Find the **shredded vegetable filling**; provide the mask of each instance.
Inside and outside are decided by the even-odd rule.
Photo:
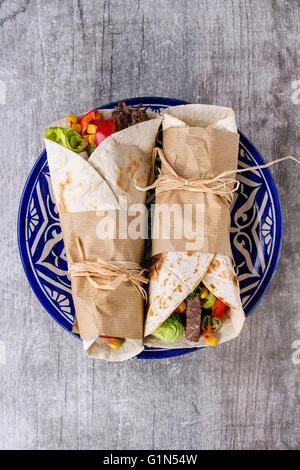
[[[225,310],[225,304],[219,299],[201,282],[176,309],[169,318],[151,334],[167,344],[175,342],[178,338],[182,337],[185,330],[187,340],[194,342],[198,342],[201,335],[203,335],[206,344],[210,346],[216,346],[217,338],[213,335],[222,329],[223,322],[222,318]]]

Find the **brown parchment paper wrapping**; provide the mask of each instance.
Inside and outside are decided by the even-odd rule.
[[[190,192],[180,189],[160,193],[156,191],[156,202],[169,205],[200,204],[204,210],[203,219],[198,225],[197,229],[202,231],[202,243],[189,247],[190,240],[153,240],[153,263],[150,269],[149,299],[145,323],[145,345],[152,347],[190,348],[197,346],[207,346],[202,335],[198,342],[191,342],[186,337],[185,330],[183,336],[168,346],[152,334],[176,309],[181,302],[202,282],[212,293],[227,305],[226,316],[222,329],[216,334],[219,345],[239,335],[245,320],[239,292],[238,280],[234,269],[230,246],[230,205],[219,196],[194,191]],[[229,108],[196,104],[170,108],[164,113],[163,132],[164,155],[168,163],[180,177],[190,180],[209,180],[228,170],[232,170],[232,184],[235,184],[234,175],[237,168],[239,140],[233,110]],[[162,174],[166,175],[169,170],[162,165]],[[179,225],[177,217],[175,224]]]
[[[127,338],[141,339],[143,335],[143,300],[141,296],[130,282],[124,282],[115,290],[107,290],[97,289],[91,285],[85,277],[76,277],[72,276],[72,292],[76,313],[76,320],[73,331],[80,331],[81,338],[86,339],[96,336],[103,335]],[[85,260],[96,261],[98,257],[111,261],[133,261],[141,265],[143,257],[144,239],[133,240],[129,238],[125,240],[121,239],[101,239],[97,237],[97,226],[103,217],[95,211],[87,212],[61,213],[60,218],[68,262],[81,262],[75,239],[79,237],[84,250]],[[96,282],[104,283],[102,279],[92,277]],[[126,223],[130,224],[131,219],[129,216]]]
[[[174,127],[164,130],[163,139],[163,149],[166,159],[179,176],[189,179],[207,179],[212,178],[226,170],[237,169],[239,141],[239,135],[222,129],[194,127]],[[203,224],[197,226],[197,232],[202,235],[197,239],[192,240],[185,237],[184,232],[179,240],[174,237],[174,225],[178,223],[178,219],[171,221],[170,237],[166,239],[161,238],[162,231],[157,228],[157,223],[160,228],[165,216],[159,218],[156,206],[154,221],[154,232],[161,237],[152,239],[152,255],[167,252],[192,251],[199,251],[213,253],[219,253],[232,257],[230,242],[230,206],[222,197],[207,193],[186,191],[182,189],[163,192],[156,195],[156,205],[165,204],[170,208],[174,204],[178,204],[183,208],[185,204],[191,204],[193,207],[190,224],[195,232],[196,226],[196,204],[203,204]],[[162,163],[161,174],[165,175],[169,172]]]

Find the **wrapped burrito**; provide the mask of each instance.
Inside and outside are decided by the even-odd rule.
[[[144,251],[144,236],[136,239],[127,237],[128,208],[135,204],[145,204],[145,194],[137,190],[132,182],[137,170],[140,184],[148,184],[151,165],[151,156],[161,119],[139,108],[130,109],[120,102],[118,108],[114,110],[91,111],[80,117],[71,114],[46,129],[44,134],[52,184],[61,222],[76,314],[73,331],[78,332],[83,341],[84,348],[89,356],[115,361],[124,360],[137,355],[143,348],[144,306],[144,290],[143,283],[147,282],[142,267]],[[115,232],[116,218],[123,229],[123,235],[118,237]]]
[[[230,205],[236,182],[234,178],[219,177],[225,170],[237,170],[239,139],[233,110],[228,108],[196,104],[178,106],[165,110],[163,120],[163,152],[160,152],[161,168],[156,187],[156,201],[152,235],[152,265],[150,271],[149,301],[145,326],[145,344],[154,347],[174,348],[216,345],[227,341],[237,336],[243,327],[245,316],[241,303],[238,281],[234,269],[230,244]],[[174,229],[171,235],[166,229],[159,232],[160,223],[159,212],[166,219],[171,208],[181,210],[169,225]],[[186,234],[173,233],[182,229],[183,221],[185,226],[194,227],[194,239]],[[196,206],[200,208],[199,220],[195,215]],[[187,214],[182,210],[189,205],[191,209]]]

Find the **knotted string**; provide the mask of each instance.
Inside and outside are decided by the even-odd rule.
[[[158,177],[154,183],[146,187],[141,187],[136,184],[136,179],[134,176],[134,184],[136,188],[141,191],[147,191],[156,187],[156,194],[172,190],[181,189],[187,191],[191,191],[207,193],[218,195],[222,197],[230,204],[233,202],[233,195],[239,188],[240,182],[229,175],[234,175],[237,173],[241,173],[269,167],[281,161],[288,159],[293,160],[300,163],[294,156],[286,156],[262,165],[258,165],[242,169],[227,170],[210,179],[189,179],[179,176],[167,160],[162,149],[156,147],[153,149],[152,160],[152,164],[155,160],[158,153],[162,163],[170,173]]]
[[[140,267],[137,263],[130,261],[117,261],[111,262],[98,257],[96,262],[85,260],[83,248],[80,240],[77,236],[75,240],[81,261],[76,263],[72,262],[68,263],[69,272],[72,277],[86,277],[89,283],[96,289],[111,290],[116,290],[123,282],[130,281],[145,301],[147,298],[146,290],[142,286],[142,284],[146,284],[150,281],[143,275],[147,270]],[[99,284],[90,276],[95,276],[107,281],[110,281],[106,284]]]

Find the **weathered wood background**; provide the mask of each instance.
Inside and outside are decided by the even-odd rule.
[[[299,266],[299,168],[288,162],[272,169],[281,200],[284,222],[284,235],[282,253],[278,269],[267,295],[249,319],[240,337],[225,345],[178,358],[156,361],[132,360],[123,364],[109,364],[86,359],[79,343],[58,326],[43,309],[28,284],[19,259],[16,232],[17,211],[22,188],[32,165],[43,148],[42,133],[44,126],[70,111],[77,112],[120,98],[147,95],[176,97],[190,101],[232,106],[235,110],[239,127],[255,144],[267,161],[282,155],[299,153],[299,96],[291,86],[300,78],[299,61],[300,0],[225,0],[136,0],[76,1],[0,0],[1,48],[0,52],[1,186],[1,219],[0,338],[2,351],[6,346],[6,361],[2,353],[0,368],[0,447],[4,449],[176,449],[295,449],[300,447],[300,353],[294,348],[300,349]]]

